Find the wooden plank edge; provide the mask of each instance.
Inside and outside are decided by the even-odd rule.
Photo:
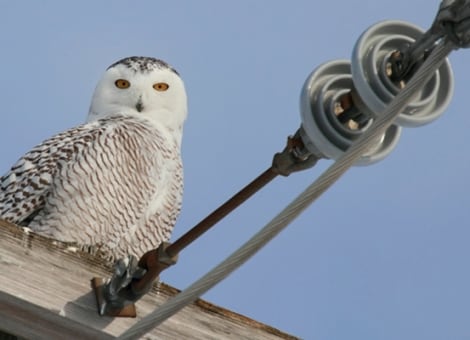
[[[104,262],[102,258],[82,251],[78,251],[71,253],[66,251],[71,244],[62,242],[48,238],[30,231],[25,231],[23,228],[9,222],[0,219],[0,228],[22,242],[25,242],[25,237],[27,237],[27,243],[29,248],[33,244],[41,247],[53,248],[61,253],[64,257],[77,259],[79,257],[81,261],[100,268],[108,272],[110,277],[112,273],[112,264]],[[242,325],[260,330],[286,340],[295,340],[299,338],[284,332],[276,328],[250,318],[241,314],[234,312],[201,299],[197,299],[193,304],[205,312],[214,314]],[[168,297],[173,297],[182,291],[163,282],[158,282],[152,287],[152,292],[156,294],[162,294]]]

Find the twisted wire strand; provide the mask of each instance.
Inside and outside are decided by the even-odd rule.
[[[412,98],[415,93],[421,88],[440,66],[447,56],[455,47],[453,43],[443,39],[435,48],[431,54],[405,87],[391,102],[380,116],[362,136],[340,157],[304,191],[263,228],[248,241],[223,261],[183,291],[166,302],[124,332],[118,339],[136,339],[148,332],[189,304],[213,287],[242,265],[297,217],[341,177],[367,150],[385,131],[393,122],[397,116]]]

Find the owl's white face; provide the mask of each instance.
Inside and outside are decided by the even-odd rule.
[[[119,61],[109,67],[95,89],[87,120],[92,121],[118,113],[145,117],[157,124],[163,125],[172,131],[180,131],[187,115],[187,99],[183,81],[176,72],[169,65],[157,59],[142,57],[130,57]]]

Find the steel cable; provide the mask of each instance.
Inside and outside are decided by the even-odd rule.
[[[390,103],[384,111],[363,135],[304,191],[263,228],[248,241],[218,265],[188,287],[146,316],[123,333],[118,339],[136,339],[153,329],[184,307],[191,303],[225,278],[244,263],[271,240],[339,179],[380,137],[391,124],[417,91],[422,87],[438,68],[455,46],[452,42],[443,39],[437,46],[405,87]]]

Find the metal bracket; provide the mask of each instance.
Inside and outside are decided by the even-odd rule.
[[[136,312],[134,303],[137,301],[150,290],[162,271],[177,262],[177,255],[172,257],[167,254],[166,250],[171,243],[164,242],[156,249],[151,250],[144,254],[138,262],[134,256],[130,256],[126,259],[122,259],[116,262],[113,277],[108,280],[97,278],[92,278],[92,286],[94,290],[100,315],[123,317],[136,317]]]

